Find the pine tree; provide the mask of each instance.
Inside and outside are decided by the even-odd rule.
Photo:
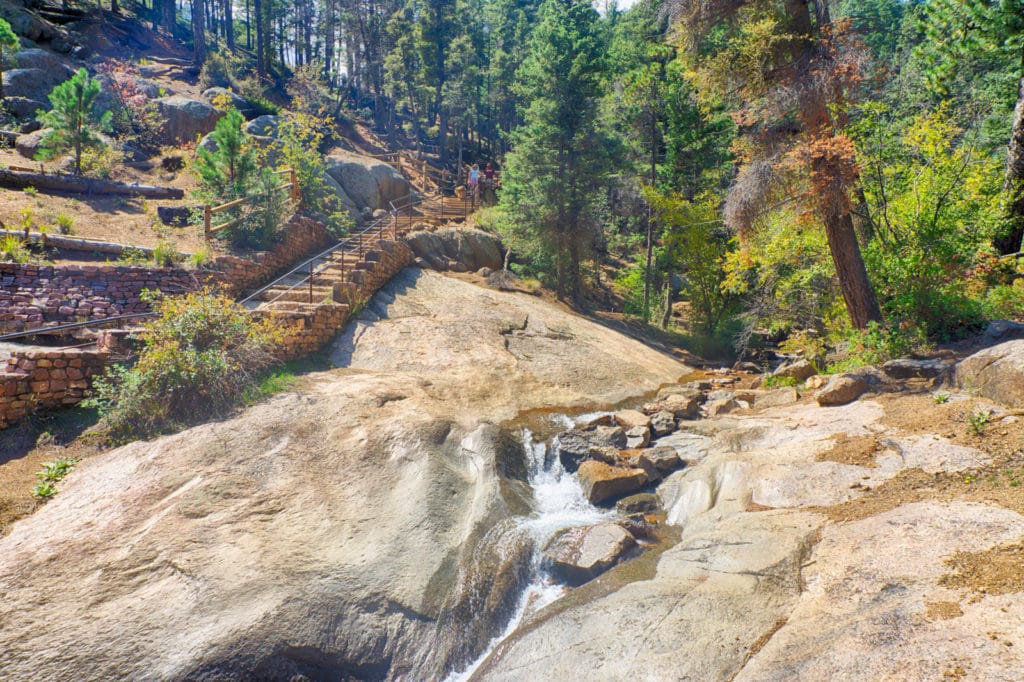
[[[247,144],[246,134],[240,129],[244,121],[243,114],[231,107],[217,123],[210,137],[215,151],[202,147],[198,149],[194,169],[200,181],[200,191],[204,199],[211,201],[227,201],[245,196],[250,192],[256,174],[257,166],[254,150]]]
[[[11,52],[18,49],[20,42],[17,36],[13,31],[9,23],[0,17],[0,100],[3,96],[2,83],[2,75],[5,64],[5,58],[4,51]]]
[[[100,81],[91,79],[83,66],[70,79],[56,86],[48,97],[53,109],[48,112],[37,111],[37,118],[48,131],[43,139],[39,156],[43,159],[49,159],[70,148],[74,154],[74,166],[76,174],[81,174],[81,157],[84,149],[104,145],[97,132],[110,130],[112,117],[111,111],[97,112],[96,101],[101,91]]]
[[[501,200],[505,214],[514,222],[513,233],[524,243],[536,245],[536,264],[554,278],[558,297],[580,295],[581,262],[588,255],[599,227],[601,190],[608,177],[614,152],[614,142],[597,127],[597,105],[602,89],[604,46],[597,12],[588,0],[545,0],[539,11],[539,21],[531,36],[529,52],[518,73],[523,101],[527,103],[523,124],[513,132],[513,150],[506,159]]]

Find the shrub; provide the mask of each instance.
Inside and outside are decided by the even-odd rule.
[[[74,217],[64,213],[59,213],[56,215],[55,222],[59,233],[63,235],[70,235],[74,233]]]
[[[274,363],[269,351],[280,335],[268,321],[257,323],[229,298],[206,290],[179,297],[157,298],[148,296],[159,316],[147,325],[141,336],[143,347],[134,366],[115,366],[94,381],[94,397],[89,404],[98,407],[106,422],[111,438],[118,441],[147,436],[224,415],[253,390],[262,371]]]
[[[887,327],[871,322],[864,331],[852,330],[848,332],[845,343],[839,345],[846,347],[828,368],[828,372],[839,372],[868,365],[879,365],[888,360],[905,356],[914,352],[927,348],[927,340],[923,328],[907,325],[900,327]]]
[[[19,238],[12,235],[0,236],[0,260],[17,263],[25,263],[31,260],[31,254],[23,241]]]

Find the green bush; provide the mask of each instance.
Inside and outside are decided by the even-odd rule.
[[[143,347],[134,366],[115,366],[94,381],[94,396],[86,406],[97,406],[106,423],[110,437],[116,442],[149,436],[223,415],[240,402],[255,387],[262,372],[274,363],[269,351],[280,335],[268,322],[255,323],[250,315],[227,297],[204,291],[173,298],[148,297],[160,317],[148,324],[141,336]]]
[[[927,340],[923,328],[906,325],[899,327],[887,327],[871,322],[864,331],[849,330],[843,342],[836,345],[844,350],[837,353],[833,363],[828,368],[828,373],[835,373],[870,365],[879,365],[891,359],[902,357],[927,348]]]

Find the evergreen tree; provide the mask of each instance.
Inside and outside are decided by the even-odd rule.
[[[2,83],[2,75],[5,65],[5,56],[4,52],[12,52],[16,50],[20,47],[20,42],[17,36],[13,31],[9,23],[0,17],[0,100],[3,96]]]
[[[518,73],[522,99],[527,103],[523,124],[512,133],[513,150],[507,157],[503,177],[502,207],[512,223],[513,237],[537,245],[538,266],[554,277],[558,297],[580,295],[581,263],[592,247],[599,224],[602,189],[608,178],[615,144],[598,126],[597,115],[604,73],[604,48],[598,14],[588,0],[545,0],[539,9],[538,21],[530,40],[529,52]]]
[[[249,195],[257,168],[255,153],[248,143],[246,134],[240,129],[245,119],[237,109],[230,108],[218,122],[210,136],[215,150],[202,147],[198,148],[194,169],[200,182],[200,192],[203,198],[209,201],[227,201]]]
[[[101,91],[100,81],[91,79],[83,66],[70,79],[56,86],[48,97],[53,108],[48,112],[37,111],[37,118],[48,131],[41,143],[40,158],[49,159],[70,148],[74,154],[74,166],[76,174],[81,174],[81,158],[83,149],[102,145],[104,140],[96,133],[110,129],[112,117],[111,111],[97,112],[96,101]]]

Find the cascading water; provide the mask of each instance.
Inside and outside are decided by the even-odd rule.
[[[557,437],[549,443],[535,439],[534,433],[527,427],[522,432],[522,443],[528,467],[528,480],[533,492],[533,510],[530,515],[517,520],[521,528],[527,532],[536,549],[533,554],[530,578],[504,631],[493,639],[482,654],[464,670],[450,674],[445,682],[465,682],[493,650],[529,616],[564,595],[568,588],[551,576],[544,567],[541,548],[557,531],[576,526],[588,526],[619,517],[613,510],[597,508],[588,501],[575,476],[565,470],[557,454]],[[574,418],[564,415],[551,415],[554,425],[569,428],[588,423],[608,412],[582,414]]]

